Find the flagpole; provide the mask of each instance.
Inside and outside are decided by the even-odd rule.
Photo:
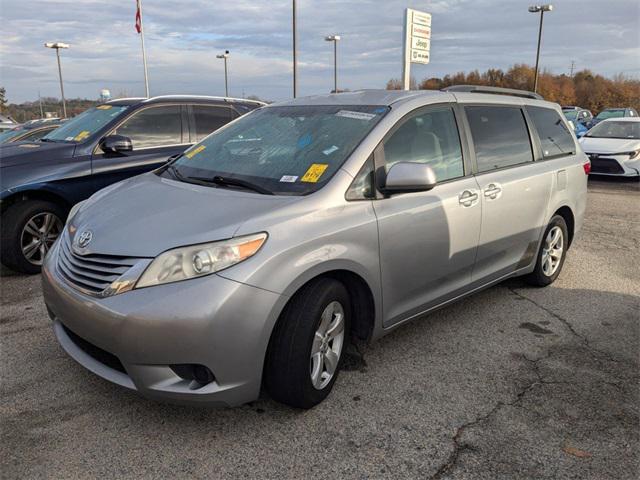
[[[143,20],[142,7],[142,0],[138,0],[138,6],[140,17],[140,31],[141,41],[143,60],[144,70],[145,92],[145,96],[149,99],[149,90],[148,75],[146,53],[145,49],[144,34]]]

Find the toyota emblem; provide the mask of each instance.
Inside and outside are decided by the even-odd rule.
[[[91,242],[93,235],[92,231],[88,230],[84,230],[78,237],[77,244],[80,248],[84,248],[85,247]]]

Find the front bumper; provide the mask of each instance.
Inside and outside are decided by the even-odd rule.
[[[58,340],[67,353],[85,367],[103,378],[152,398],[176,402],[234,406],[253,400],[259,396],[263,363],[271,331],[287,297],[213,275],[181,282],[134,290],[107,298],[90,297],[74,289],[56,271],[59,244],[50,251],[43,267],[43,294]],[[216,378],[213,382],[194,389],[193,383],[178,376],[168,365],[196,364],[208,367]],[[116,359],[113,363],[83,347],[84,341]]]
[[[627,155],[588,154],[591,162],[591,174],[598,175],[629,177],[636,177],[640,176],[640,157],[631,161]]]

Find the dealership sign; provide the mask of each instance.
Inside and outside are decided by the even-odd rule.
[[[410,86],[410,63],[428,64],[430,60],[431,19],[431,14],[408,8],[405,11],[403,61],[403,81],[404,89],[408,90]]]

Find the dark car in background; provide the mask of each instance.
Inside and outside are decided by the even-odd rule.
[[[259,102],[239,99],[199,96],[163,96],[146,99],[138,98],[113,100],[89,109],[70,120],[38,141],[8,144],[0,148],[0,212],[1,217],[0,238],[0,259],[5,266],[24,273],[38,273],[47,252],[63,229],[64,222],[71,207],[100,189],[119,181],[154,169],[164,164],[169,157],[179,154],[217,129],[242,115],[263,105]]]
[[[600,122],[607,119],[616,118],[638,117],[638,114],[636,110],[630,107],[624,108],[608,108],[601,111],[589,122],[588,127],[592,128]]]
[[[37,141],[39,140],[52,131],[59,127],[62,122],[58,119],[48,120],[50,119],[44,119],[42,120],[37,120],[26,123],[9,130],[6,130],[0,133],[0,146],[9,143],[29,141]]]

